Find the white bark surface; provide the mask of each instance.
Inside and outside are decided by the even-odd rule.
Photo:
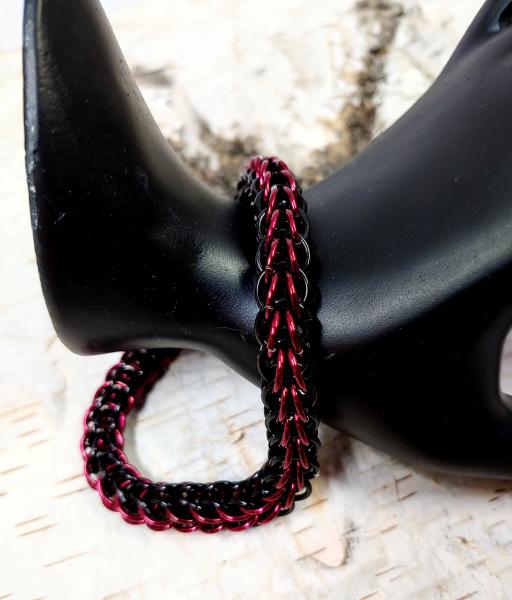
[[[55,337],[41,294],[32,244],[23,158],[21,62],[19,50],[0,51],[0,212],[0,599],[72,598],[77,599],[238,599],[279,598],[351,600],[512,599],[511,483],[443,477],[422,472],[323,426],[322,475],[315,483],[313,495],[288,517],[261,528],[240,534],[200,535],[158,534],[141,527],[130,527],[104,508],[84,480],[78,447],[82,415],[114,356],[75,357]],[[340,0],[309,1],[137,0],[111,12],[113,26],[158,123],[198,173],[220,187],[233,179],[246,151],[278,152],[309,182],[337,166],[395,120],[425,90],[438,73],[481,2],[477,0],[404,0],[400,2]],[[128,454],[144,473],[156,478],[187,479],[239,478],[256,469],[265,457],[265,435],[258,391],[212,357],[188,351],[180,358],[129,427]],[[376,45],[382,49],[377,59],[369,50]]]

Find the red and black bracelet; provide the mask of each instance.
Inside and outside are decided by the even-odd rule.
[[[237,199],[254,214],[257,232],[256,266],[257,270],[256,297],[260,308],[255,321],[255,334],[260,347],[258,358],[268,444],[268,456],[262,467],[250,477],[239,482],[219,481],[208,483],[171,483],[153,482],[141,476],[135,467],[129,464],[123,450],[123,434],[126,418],[134,406],[141,407],[148,393],[178,354],[179,349],[125,351],[120,361],[110,369],[85,415],[81,447],[88,482],[99,494],[106,507],[119,513],[130,524],[145,524],[157,531],[173,528],[182,532],[202,531],[209,534],[224,530],[239,531],[268,522],[293,510],[295,501],[306,498],[311,492],[311,479],[318,474],[318,418],[315,410],[316,392],[312,381],[314,320],[310,312],[312,293],[307,275],[310,259],[307,206],[295,177],[284,162],[274,157],[253,157],[238,184]]]

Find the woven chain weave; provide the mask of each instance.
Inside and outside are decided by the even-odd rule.
[[[172,528],[181,532],[202,531],[209,534],[224,530],[239,531],[268,522],[293,510],[295,501],[306,498],[311,490],[310,480],[318,474],[318,418],[315,411],[316,393],[313,383],[312,336],[315,323],[309,310],[312,294],[307,274],[310,261],[308,241],[309,223],[306,213],[307,207],[299,185],[285,163],[275,157],[258,157],[251,158],[237,188],[237,200],[255,217],[257,242],[256,261],[256,297],[260,308],[255,321],[255,334],[259,345],[258,362],[268,444],[268,456],[261,468],[250,477],[241,481],[217,481],[209,483],[176,483],[154,482],[141,476],[137,469],[129,463],[123,451],[123,432],[127,417],[134,407],[141,407],[152,386],[161,378],[180,351],[176,349],[127,351],[108,372],[85,415],[81,447],[88,483],[97,490],[105,506],[119,513],[130,524],[145,524],[158,532]]]

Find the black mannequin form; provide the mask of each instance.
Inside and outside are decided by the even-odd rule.
[[[317,313],[320,326],[317,368],[320,415],[327,423],[411,463],[450,473],[512,478],[512,415],[499,389],[500,352],[512,320],[512,32],[512,0],[487,0],[436,82],[400,120],[342,169],[304,193],[309,205],[314,276],[320,291]],[[34,237],[43,291],[57,334],[71,350],[85,355],[134,348],[183,347],[211,351],[251,381],[259,383],[253,328],[257,307],[254,297],[253,228],[233,199],[219,196],[190,173],[164,139],[150,115],[97,0],[26,0],[24,29],[25,115],[27,166]]]

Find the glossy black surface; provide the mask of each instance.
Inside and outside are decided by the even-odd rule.
[[[309,202],[314,266],[321,295],[317,314],[321,324],[319,368],[321,414],[328,423],[410,462],[448,472],[512,477],[512,416],[499,395],[499,365],[502,342],[512,320],[512,42],[510,1],[487,1],[436,83],[403,118],[345,167],[304,194]],[[60,338],[75,352],[94,353],[140,347],[181,346],[212,351],[253,382],[258,383],[253,323],[257,308],[253,294],[252,225],[242,218],[232,199],[219,197],[192,176],[163,139],[142,99],[97,0],[26,0],[25,29],[26,139],[32,221],[41,279],[48,308]]]

